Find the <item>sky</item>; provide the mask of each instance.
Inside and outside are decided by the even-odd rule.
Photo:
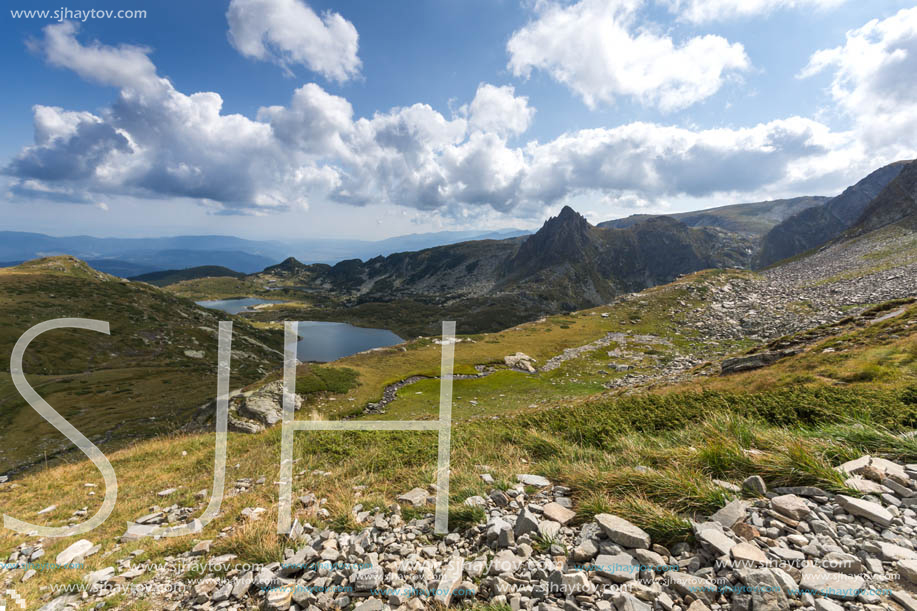
[[[595,222],[640,213],[667,213],[802,195],[834,195],[884,164],[917,156],[917,2],[898,0],[429,0],[409,2],[242,0],[195,2],[49,2],[11,0],[0,14],[0,43],[4,88],[0,101],[0,229],[126,237],[221,233],[254,239],[326,237],[379,239],[402,234],[453,229],[534,228],[569,204]]]

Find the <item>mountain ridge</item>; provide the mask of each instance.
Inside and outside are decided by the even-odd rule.
[[[763,236],[759,250],[754,262],[754,267],[760,269],[820,246],[839,236],[854,224],[869,204],[901,171],[910,161],[898,161],[875,170],[837,196],[818,206],[812,207],[795,214],[776,226]]]
[[[793,198],[724,205],[715,207],[691,211],[666,214],[637,214],[598,223],[597,227],[606,227],[625,228],[652,217],[667,216],[674,218],[691,227],[709,226],[754,236],[762,236],[773,227],[801,210],[822,204],[832,198],[823,196],[801,196]]]

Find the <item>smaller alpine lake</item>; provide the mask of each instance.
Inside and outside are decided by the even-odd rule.
[[[347,323],[314,321],[300,321],[298,329],[302,338],[298,343],[297,353],[299,361],[328,362],[367,350],[399,344],[405,341],[390,330],[382,329],[357,327]],[[231,314],[237,314],[251,310],[254,306],[276,302],[271,300],[252,298],[216,300],[196,302],[200,306],[225,312]]]

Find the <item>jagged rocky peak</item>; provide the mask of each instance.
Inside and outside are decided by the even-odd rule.
[[[543,245],[560,246],[559,240],[585,238],[592,227],[584,217],[569,206],[564,206],[560,213],[555,217],[549,218],[538,231],[529,238],[526,243],[531,243]]]
[[[521,246],[512,263],[513,271],[518,272],[544,268],[552,265],[583,260],[594,249],[592,235],[595,229],[584,217],[568,206],[564,206],[558,216],[548,219],[539,231],[529,237]]]
[[[541,230],[542,231],[550,227],[560,226],[569,227],[583,227],[587,228],[591,226],[585,218],[568,205],[565,205],[557,216],[549,218],[544,224]]]

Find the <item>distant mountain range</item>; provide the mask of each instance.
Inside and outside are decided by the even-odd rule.
[[[84,260],[100,271],[123,277],[134,277],[152,272],[204,266],[222,266],[245,273],[257,272],[292,255],[311,263],[333,263],[355,257],[366,259],[401,251],[415,250],[473,239],[502,238],[526,234],[523,230],[510,229],[497,231],[450,231],[400,236],[378,241],[339,239],[308,239],[288,241],[257,241],[228,236],[210,235],[155,238],[100,238],[87,236],[56,237],[35,233],[0,231],[0,261],[2,266],[14,265],[27,260],[56,255],[69,255]]]

